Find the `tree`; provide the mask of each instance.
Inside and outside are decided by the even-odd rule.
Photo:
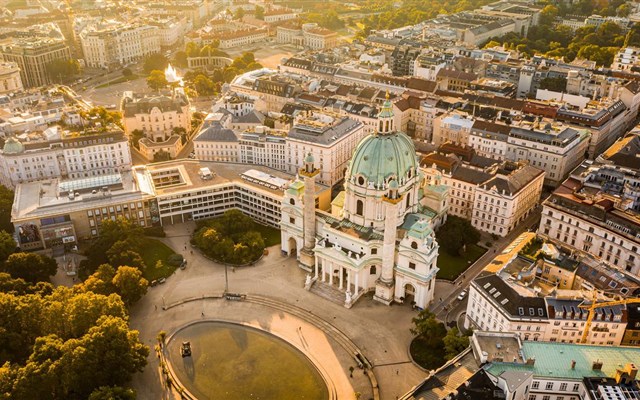
[[[47,73],[52,80],[56,82],[61,83],[67,80],[76,75],[80,72],[80,68],[79,64],[77,60],[69,59],[68,60],[62,59],[58,59],[50,62],[45,66]]]
[[[152,70],[147,79],[147,84],[150,89],[157,91],[167,86],[168,82],[163,71],[159,70]]]
[[[476,244],[480,238],[480,234],[478,230],[472,226],[468,220],[453,216],[449,216],[445,224],[440,227],[436,234],[437,240],[441,247],[448,253],[453,256],[458,256],[465,250],[468,245]]]
[[[107,252],[107,255],[110,265],[117,267],[125,265],[137,268],[143,271],[146,266],[140,254],[134,250],[135,242],[128,240],[120,240],[115,242]]]
[[[128,78],[133,76],[134,75],[133,71],[129,68],[124,68],[122,71],[123,76]]]
[[[188,63],[187,59],[188,55],[185,51],[179,51],[174,54],[174,57],[172,61],[175,66],[182,68],[186,68],[188,67]],[[192,45],[192,42],[188,43]]]
[[[89,291],[97,294],[108,295],[115,292],[115,289],[112,282],[115,275],[115,270],[110,264],[101,264],[95,272],[91,275],[81,284],[81,288],[85,291]]]
[[[88,399],[89,400],[136,400],[136,393],[133,389],[116,386],[102,386],[92,392]]]
[[[264,20],[264,15],[265,9],[262,7],[258,5],[256,5],[254,14],[255,18],[260,20]]]
[[[501,44],[500,42],[493,40],[491,40],[485,44],[484,47],[485,49],[489,49],[494,47],[501,46]]]
[[[557,7],[553,5],[547,5],[541,10],[539,18],[539,25],[545,25],[549,26],[553,25],[557,16],[559,11]]]
[[[169,152],[162,150],[159,151],[155,153],[154,154],[153,161],[156,162],[167,161],[171,160],[171,156]]]
[[[442,332],[443,327],[440,327],[441,323],[436,320],[435,314],[432,313],[427,309],[420,311],[416,317],[412,318],[412,322],[414,327],[410,329],[411,333],[416,336],[424,336],[428,337],[445,336]]]
[[[142,277],[142,272],[137,268],[126,266],[120,266],[115,275],[112,282],[115,289],[126,305],[130,306],[142,298],[146,294],[148,286],[148,281]]]
[[[49,282],[50,276],[57,274],[57,264],[55,260],[49,257],[33,253],[27,253],[21,252],[11,254],[4,263],[2,270],[8,273],[15,278],[21,278],[28,282],[35,283],[41,281]]]
[[[233,18],[234,20],[238,20],[242,19],[245,15],[245,10],[241,7],[239,7],[235,12]]]
[[[147,74],[149,74],[156,70],[164,71],[168,65],[168,61],[166,57],[159,53],[155,53],[157,54],[152,54],[146,57],[144,61],[143,67],[143,71]]]
[[[140,139],[144,138],[145,136],[143,131],[138,129],[134,129],[136,130],[131,131],[131,136],[130,134],[131,141],[134,147],[139,148],[139,143]]]
[[[564,92],[566,89],[567,79],[563,77],[558,77],[554,78],[549,77],[543,78],[540,82],[540,89],[545,89],[558,92]]]
[[[0,231],[0,264],[7,260],[10,255],[16,251],[16,244],[14,240],[12,235],[11,235],[5,231]]]
[[[443,339],[445,350],[445,356],[447,360],[454,358],[458,354],[469,346],[469,340],[468,336],[461,335],[456,327],[454,327],[448,331],[446,335]]]
[[[0,184],[0,230],[3,230],[9,233],[14,233],[14,227],[11,221],[11,213],[13,204],[14,196],[14,192],[6,187]]]
[[[628,17],[631,12],[631,7],[626,3],[622,4],[616,9],[616,14],[617,16],[625,18]]]
[[[198,94],[208,96],[206,95],[211,95],[215,93],[215,85],[213,81],[203,74],[199,74],[194,80],[194,84],[196,91],[197,89]]]

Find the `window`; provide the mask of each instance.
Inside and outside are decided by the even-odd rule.
[[[539,387],[539,381],[533,381],[532,385],[532,389],[538,389]]]
[[[374,265],[373,264],[370,268],[370,275],[375,275],[376,273],[376,266]]]
[[[290,222],[291,224],[295,224],[295,219],[294,217],[290,217]]]
[[[560,387],[560,391],[566,391],[567,389],[568,384],[566,383],[561,383]]]
[[[528,400],[536,400],[537,396],[535,395],[529,395],[529,396]]]
[[[411,243],[411,248],[413,249],[417,249],[418,247],[418,246],[417,242],[413,241]]]
[[[356,214],[360,216],[363,216],[363,201],[361,200],[357,200],[356,205]]]
[[[415,270],[416,268],[416,267],[415,263],[411,262],[409,262],[409,269]]]
[[[550,396],[548,395],[544,395],[542,398],[542,400],[550,400]]]
[[[371,254],[374,255],[378,254],[377,253],[377,248],[372,248],[371,250]]]
[[[579,388],[579,384],[574,384],[572,390],[574,392],[578,392]]]
[[[289,202],[290,202],[291,205],[295,205],[295,199],[291,198]]]

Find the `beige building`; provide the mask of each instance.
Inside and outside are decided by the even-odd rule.
[[[264,41],[268,36],[268,31],[264,29],[248,29],[219,34],[216,38],[219,40],[219,48],[224,49],[232,48],[242,46],[250,45],[257,42]]]
[[[37,39],[29,40],[25,39],[16,42],[0,50],[0,54],[5,61],[17,64],[20,70],[20,75],[23,85],[28,88],[33,87],[43,86],[51,83],[51,79],[47,71],[47,65],[54,60],[69,60],[72,58],[70,48],[63,40],[53,39]]]
[[[85,62],[87,66],[97,68],[111,68],[120,65],[127,65],[142,59],[148,55],[160,52],[161,40],[161,31],[158,27],[149,25],[123,25],[120,24],[103,28],[92,28],[84,30],[80,35]]]
[[[22,80],[20,76],[20,69],[16,63],[10,62],[0,62],[0,94],[8,94],[14,92],[21,91],[23,88]]]
[[[191,132],[191,118],[190,101],[181,88],[176,88],[171,93],[154,95],[137,95],[132,92],[124,92],[122,101],[123,121],[126,133],[131,137],[133,131],[138,130],[144,134],[144,139],[140,140],[140,150],[147,159],[152,160],[154,154],[160,151],[166,151],[175,157],[183,146],[180,133],[175,131],[181,129],[186,133]]]

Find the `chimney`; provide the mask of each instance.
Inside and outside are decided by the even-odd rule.
[[[630,363],[625,366],[625,368],[626,370],[629,375],[631,381],[633,381],[636,379],[638,371],[638,368],[635,364],[631,363]]]
[[[535,358],[528,358],[526,361],[526,365],[530,365],[531,366],[535,365]]]
[[[603,362],[599,360],[597,360],[592,363],[592,370],[601,370],[603,365]]]
[[[572,370],[575,369],[576,363],[575,359],[574,361],[573,359],[571,362],[571,368]]]

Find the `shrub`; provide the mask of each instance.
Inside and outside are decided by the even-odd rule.
[[[183,261],[184,257],[180,254],[174,254],[170,256],[167,261],[169,265],[175,266],[179,266]]]
[[[153,227],[148,227],[144,228],[144,234],[147,236],[164,238],[166,235],[162,226],[151,226]]]

